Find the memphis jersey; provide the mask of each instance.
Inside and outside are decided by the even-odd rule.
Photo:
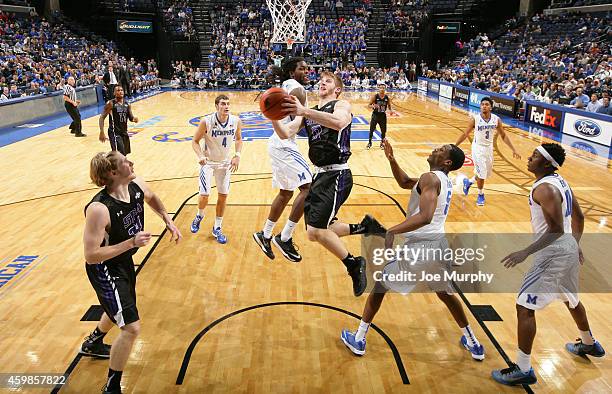
[[[565,233],[572,233],[571,223],[572,205],[573,194],[567,182],[558,174],[556,173],[546,176],[535,182],[530,193],[529,200],[531,215],[531,221],[533,232],[536,234],[540,234],[546,232],[548,228],[541,206],[533,200],[533,191],[538,186],[544,183],[550,184],[557,188],[562,197],[563,227]]]
[[[297,147],[296,136],[286,139],[282,139],[278,136],[276,132],[273,132],[269,142],[275,147],[282,148],[291,148],[298,151]],[[282,83],[281,87],[288,95],[295,89],[303,86],[299,82],[294,79],[288,79]],[[292,120],[290,116],[286,116],[281,122],[284,123],[288,123]],[[306,102],[304,106],[308,107],[308,102],[306,98]]]
[[[498,116],[491,113],[490,118],[488,122],[484,120],[480,114],[474,115],[475,123],[474,136],[473,145],[493,148],[493,141],[496,129],[500,120]]]
[[[235,115],[230,115],[225,123],[221,122],[216,112],[205,116],[203,121],[206,122],[205,149],[208,160],[214,163],[222,163],[227,162],[231,159],[232,153],[231,149],[234,141],[239,122],[239,118]]]
[[[440,181],[440,191],[438,196],[435,210],[431,222],[427,225],[413,231],[402,234],[406,237],[410,237],[412,234],[433,233],[444,233],[445,229],[444,228],[450,205],[452,196],[452,183],[447,174],[441,171],[432,171],[432,173],[436,175]],[[420,211],[420,194],[418,190],[418,182],[412,190],[408,206],[408,217],[417,215]]]

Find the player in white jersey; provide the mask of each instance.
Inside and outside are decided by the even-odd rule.
[[[481,100],[480,109],[480,114],[470,118],[469,126],[464,133],[460,136],[455,145],[459,146],[463,141],[469,137],[470,133],[474,130],[474,138],[472,142],[472,154],[475,176],[470,179],[464,179],[463,191],[466,196],[472,184],[476,181],[478,189],[477,206],[484,206],[485,202],[484,191],[484,184],[486,179],[491,175],[493,167],[493,144],[496,131],[504,142],[511,148],[514,158],[520,159],[520,157],[506,133],[505,133],[501,119],[496,115],[492,113],[493,103],[492,98],[486,97]]]
[[[301,153],[297,144],[296,136],[283,140],[274,132],[269,139],[268,150],[272,166],[272,181],[273,187],[278,188],[279,192],[272,203],[269,215],[262,230],[253,234],[253,238],[265,254],[271,259],[276,258],[270,244],[273,243],[277,246],[285,258],[293,262],[298,262],[302,259],[293,242],[292,237],[295,227],[303,215],[305,198],[308,194],[310,185],[312,181],[312,174],[307,161]],[[303,105],[307,106],[306,92],[303,85],[308,84],[307,72],[309,68],[302,57],[294,57],[287,60],[282,64],[282,68],[276,67],[273,71],[282,83],[282,89],[289,94],[297,97]],[[299,193],[295,199],[288,219],[281,233],[273,237],[272,232],[274,227],[293,195],[295,189],[299,189]]]
[[[218,198],[216,206],[216,216],[212,232],[217,241],[222,244],[227,243],[227,238],[223,233],[221,227],[230,185],[230,174],[238,169],[242,147],[242,138],[241,134],[242,122],[238,116],[230,114],[230,104],[228,96],[221,94],[215,98],[216,112],[203,117],[192,141],[192,146],[200,166],[198,211],[191,225],[191,233],[197,233],[204,215],[204,210],[208,203],[208,199],[212,188],[212,178],[214,174],[218,193]],[[204,152],[199,142],[204,138],[205,146]],[[235,140],[235,152],[231,151]]]
[[[412,189],[407,216],[403,222],[388,229],[385,244],[386,249],[393,246],[394,234],[404,234],[406,248],[423,250],[419,257],[400,261],[395,259],[386,265],[382,271],[376,271],[373,276],[376,283],[366,302],[361,321],[356,332],[352,332],[346,329],[342,331],[341,340],[354,354],[364,355],[366,342],[365,336],[374,317],[378,311],[388,290],[404,293],[410,293],[421,280],[421,272],[441,273],[450,269],[450,262],[443,261],[435,256],[437,250],[439,256],[448,248],[444,227],[452,196],[452,183],[447,174],[462,167],[465,159],[463,151],[455,145],[445,145],[435,149],[427,159],[431,171],[422,174],[419,178],[410,178],[399,166],[394,157],[390,143],[385,138],[383,142],[386,156],[389,160],[394,177],[401,188]],[[484,348],[477,340],[470,326],[460,301],[453,293],[451,283],[444,279],[425,282],[444,303],[462,331],[461,343],[471,354],[475,360],[484,360]],[[415,280],[405,279],[409,272],[415,275]]]
[[[536,332],[535,311],[543,308],[555,300],[561,300],[565,303],[580,332],[580,339],[575,343],[567,343],[565,347],[570,353],[580,356],[588,355],[601,357],[606,353],[600,343],[595,340],[591,332],[585,309],[578,297],[579,266],[584,260],[578,243],[582,235],[584,226],[584,217],[572,190],[567,183],[556,171],[565,161],[565,150],[558,144],[550,143],[537,147],[528,160],[528,170],[537,177],[529,197],[532,227],[537,239],[524,249],[513,253],[504,258],[502,262],[508,269],[522,262],[530,255],[534,253],[534,265],[526,274],[518,295],[516,303],[518,322],[518,346],[517,363],[508,368],[492,371],[492,377],[498,382],[508,385],[536,384],[537,379],[531,365],[531,351]]]

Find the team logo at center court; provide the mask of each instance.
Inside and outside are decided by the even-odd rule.
[[[238,115],[242,122],[242,136],[243,140],[248,141],[263,139],[268,139],[274,132],[271,122],[259,111],[240,112]],[[352,122],[352,131],[351,140],[368,141],[369,125],[369,120],[365,116],[355,115]],[[198,128],[202,119],[205,115],[191,118],[188,123]],[[373,140],[381,140],[380,135],[377,130],[374,136]],[[306,138],[305,134],[300,133],[297,138]]]

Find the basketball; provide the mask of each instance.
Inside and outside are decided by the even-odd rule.
[[[282,105],[286,98],[291,97],[282,89],[277,87],[273,87],[265,91],[262,95],[260,101],[260,109],[265,117],[271,120],[280,120],[287,116]]]

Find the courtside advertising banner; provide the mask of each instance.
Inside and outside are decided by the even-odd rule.
[[[478,92],[470,91],[469,102],[469,106],[480,108],[481,100],[486,97],[490,97],[488,95],[479,93]]]
[[[565,116],[563,127],[563,133],[578,137],[583,139],[609,147],[611,146],[612,134],[612,122],[597,119],[588,117],[586,112],[584,116],[567,112]]]
[[[498,96],[492,96],[493,103],[493,112],[498,114],[505,115],[513,117],[516,115],[518,107],[517,102],[514,98],[508,97],[506,98]]]
[[[428,83],[426,80],[420,79],[418,81],[418,90],[426,92],[428,87]]]
[[[562,127],[562,119],[563,115],[561,111],[554,110],[536,105],[529,104],[527,108],[525,119],[526,122],[534,124],[551,128],[557,131],[561,131]]]
[[[470,92],[468,89],[465,89],[456,87],[454,88],[453,97],[453,101],[460,104],[467,105],[469,100]]]
[[[430,81],[428,83],[428,91],[437,95],[439,94],[440,85],[438,82]]]
[[[453,87],[449,85],[441,84],[440,83],[439,90],[439,94],[440,96],[445,98],[452,99],[453,95]]]

